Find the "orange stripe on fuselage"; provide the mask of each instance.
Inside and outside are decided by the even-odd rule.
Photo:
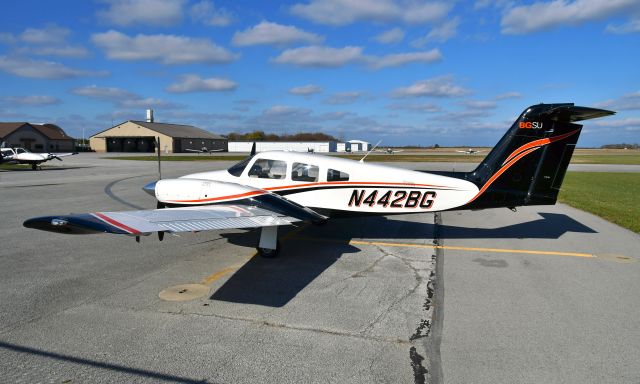
[[[200,203],[227,200],[234,200],[240,198],[265,194],[265,191],[277,191],[289,189],[309,187],[309,186],[330,185],[384,185],[388,186],[392,185],[401,186],[426,187],[431,187],[456,189],[452,187],[426,184],[406,183],[376,182],[348,182],[320,182],[300,184],[264,188],[260,190],[247,192],[245,193],[211,198],[190,200],[170,200],[166,202],[175,203]]]
[[[560,135],[553,137],[536,140],[521,146],[510,154],[508,158],[503,162],[503,166],[505,164],[514,157],[520,153],[520,152],[536,146],[541,146],[546,145],[565,138],[577,133],[581,129],[576,129],[576,130]]]

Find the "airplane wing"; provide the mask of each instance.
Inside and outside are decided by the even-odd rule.
[[[397,153],[403,152],[403,150],[395,150],[392,152]]]
[[[463,153],[468,153],[468,151],[458,150],[456,150],[456,152]]]
[[[247,228],[288,225],[302,220],[263,208],[238,205],[212,205],[208,206],[189,207],[148,210],[113,212],[103,212],[39,217],[25,220],[24,227],[60,233],[73,234],[110,233],[138,236],[147,235],[154,232],[190,232],[237,228]]]
[[[185,151],[190,152],[203,153],[203,151],[202,150],[192,149],[185,149]]]
[[[248,228],[287,225],[301,221],[322,221],[328,218],[305,207],[296,204],[275,194],[267,193],[259,199],[255,199],[250,205],[244,204],[235,204],[203,205],[186,207],[130,211],[89,213],[38,217],[26,220],[23,225],[28,228],[68,234],[80,234],[103,233],[123,234],[132,236],[147,235],[153,232],[184,232],[240,228]]]
[[[222,149],[212,149],[207,151],[210,153],[215,152],[221,152],[224,150]]]
[[[77,155],[78,153],[79,152],[75,152],[71,153],[51,153],[50,156],[52,156],[54,158],[66,157],[68,156]]]

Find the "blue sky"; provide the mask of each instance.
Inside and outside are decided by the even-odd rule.
[[[542,102],[568,102],[617,110],[615,116],[588,122],[578,145],[591,146],[622,142],[640,142],[640,2],[636,0],[581,0],[529,1],[485,0],[448,2],[407,0],[305,0],[286,2],[260,2],[165,0],[23,1],[4,3],[0,23],[0,121],[55,122],[73,136],[89,135],[128,119],[144,120],[147,107],[155,110],[156,121],[190,124],[218,133],[260,130],[278,133],[321,131],[346,139],[382,140],[383,145],[492,145],[526,106]]]

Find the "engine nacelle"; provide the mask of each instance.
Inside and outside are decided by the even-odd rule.
[[[155,195],[158,201],[169,204],[188,205],[208,204],[238,200],[257,196],[269,193],[263,190],[237,184],[218,181],[195,179],[180,178],[178,179],[169,179],[159,180],[155,185]]]

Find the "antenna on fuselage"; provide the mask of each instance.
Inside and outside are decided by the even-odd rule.
[[[156,137],[156,144],[158,159],[158,174],[159,172],[158,180],[160,180],[162,179],[161,168],[161,152],[160,141],[160,137]]]
[[[379,140],[365,155],[365,156],[358,161],[361,163],[363,163],[365,159],[370,153],[374,151],[377,146],[383,141],[381,140]]]

